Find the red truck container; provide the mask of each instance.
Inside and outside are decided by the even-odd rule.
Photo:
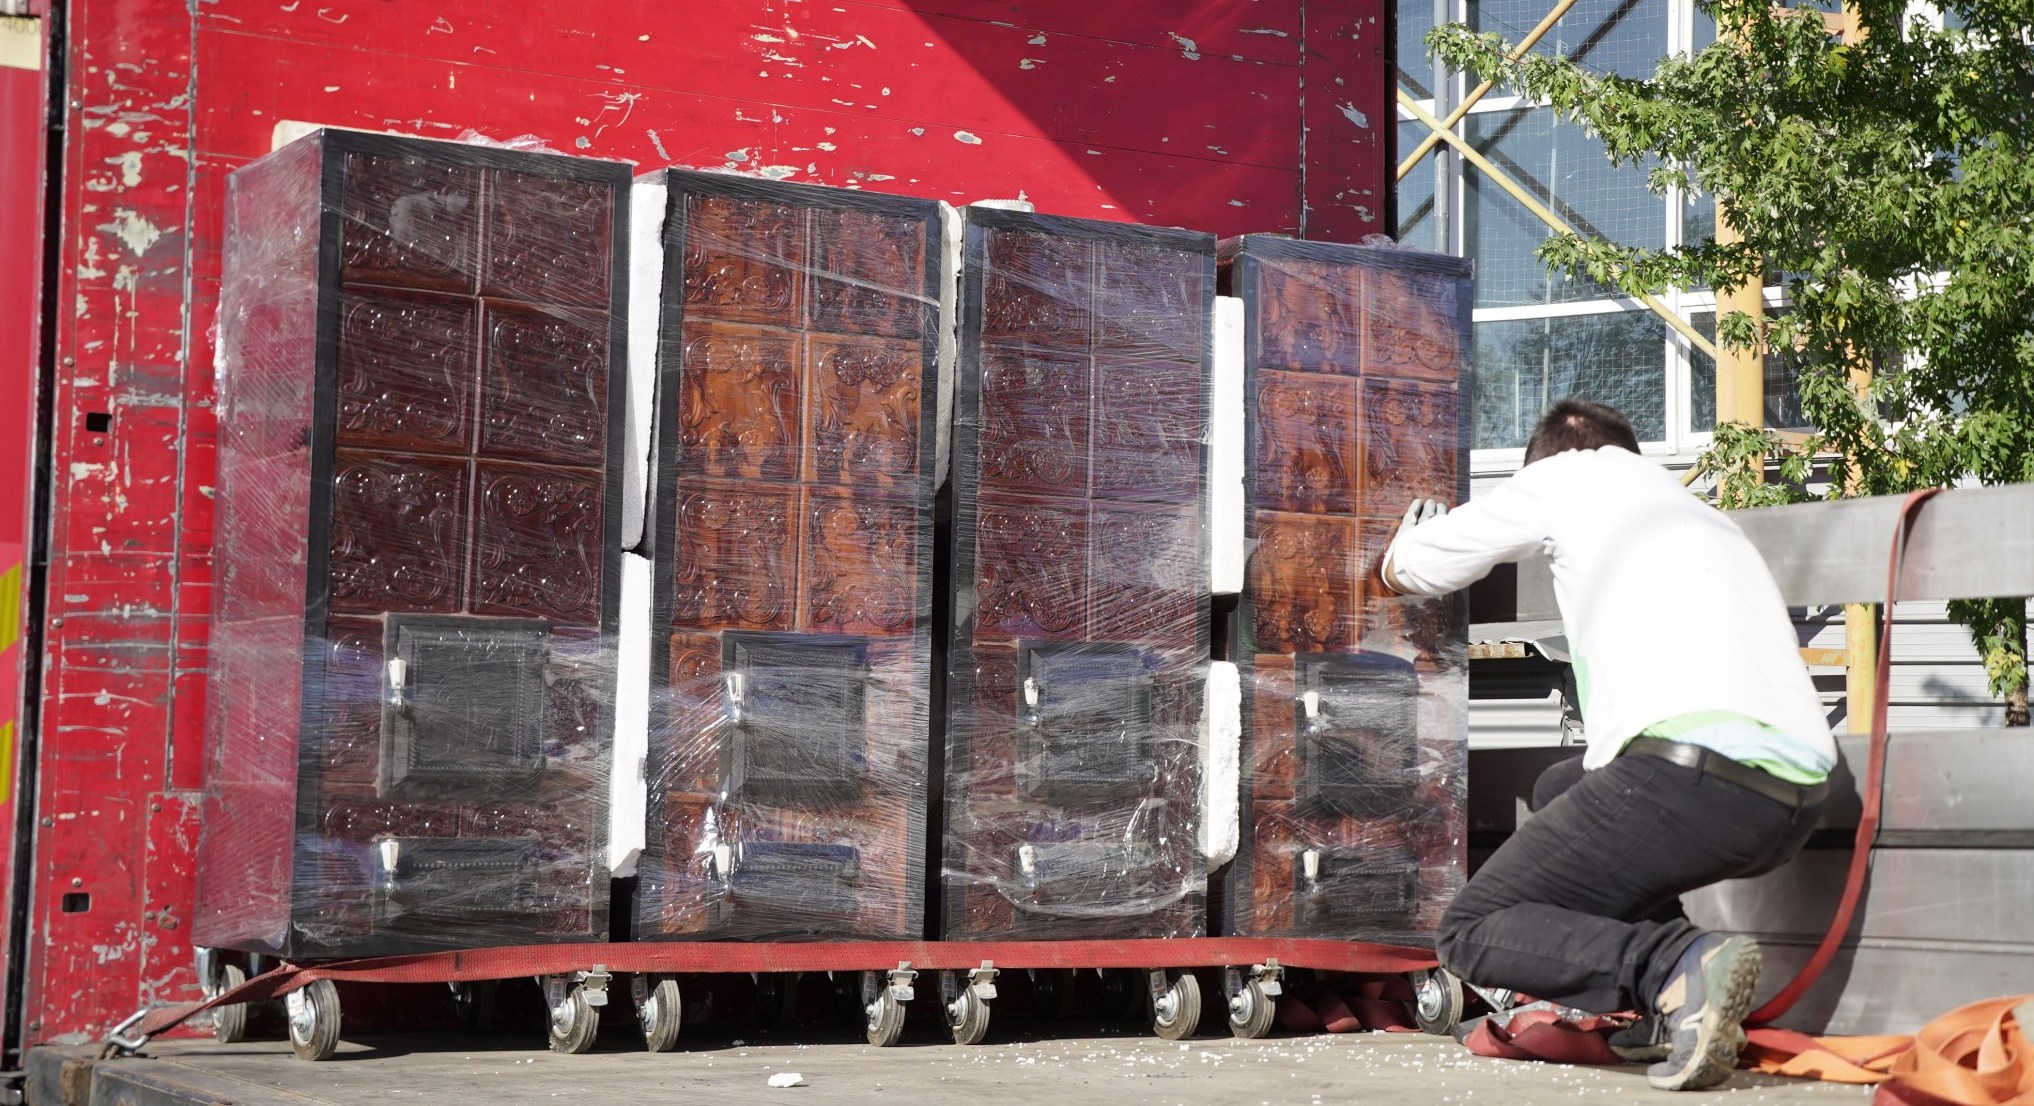
[[[942,199],[1023,198],[1052,213],[1233,234],[1264,230],[1346,242],[1388,231],[1393,140],[1391,8],[1380,0],[852,0],[830,3],[712,0],[683,5],[488,2],[72,0],[54,17],[46,0],[0,1],[0,155],[0,386],[8,411],[0,468],[0,850],[14,859],[6,894],[6,1061],[26,1046],[95,1036],[142,1005],[197,996],[189,938],[203,758],[214,482],[213,359],[226,175],[311,125],[503,141],[528,136],[556,151]]]

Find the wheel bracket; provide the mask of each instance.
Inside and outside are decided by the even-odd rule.
[[[1244,967],[1229,967],[1224,970],[1224,989],[1226,997],[1233,1003],[1253,982],[1262,996],[1273,999],[1282,995],[1282,980],[1285,969],[1274,959],[1269,959],[1266,963]]]
[[[596,1007],[606,1006],[608,999],[607,987],[612,977],[603,965],[596,964],[591,970],[576,973],[580,988],[589,1006]]]
[[[995,981],[999,974],[999,969],[995,968],[992,961],[984,960],[979,968],[970,970],[967,975],[968,984],[976,996],[985,1001],[994,1000],[997,996]]]
[[[886,976],[886,982],[890,994],[898,1003],[909,1003],[914,999],[915,993],[913,985],[918,973],[910,967],[910,962],[901,962],[897,968],[889,971]]]

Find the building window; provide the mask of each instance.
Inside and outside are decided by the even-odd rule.
[[[1572,395],[1614,405],[1630,418],[1642,442],[1666,441],[1666,416],[1661,368],[1668,327],[1651,312],[1623,310],[1613,305],[1609,309],[1568,315],[1478,320],[1475,324],[1476,393],[1473,399],[1475,445],[1482,449],[1524,448],[1528,435],[1549,402]]]
[[[1559,122],[1548,108],[1471,113],[1464,121],[1469,144],[1579,232],[1633,246],[1659,247],[1665,244],[1665,209],[1659,198],[1647,192],[1645,167],[1613,167],[1598,140],[1576,125]],[[1533,252],[1556,233],[1484,174],[1472,171],[1464,178],[1464,239],[1476,261],[1476,305],[1483,308],[1540,306],[1606,298],[1610,291],[1589,280],[1550,272]]]
[[[1570,395],[1615,404],[1631,418],[1648,452],[1688,456],[1706,445],[1714,422],[1714,364],[1646,306],[1584,278],[1550,273],[1533,251],[1555,233],[1498,185],[1443,145],[1398,183],[1399,238],[1409,246],[1463,255],[1475,260],[1474,466],[1480,471],[1500,471],[1521,464],[1525,438],[1547,403]],[[1474,105],[1459,125],[1459,134],[1512,179],[1576,230],[1622,244],[1658,248],[1699,240],[1713,233],[1714,207],[1708,197],[1653,193],[1645,186],[1650,166],[1612,166],[1595,136],[1542,107],[1494,92]],[[1569,57],[1598,72],[1644,77],[1662,57],[1714,42],[1714,25],[1692,0],[1578,0],[1534,47],[1536,52]],[[1473,79],[1441,69],[1425,52],[1422,36],[1439,20],[1457,20],[1517,42],[1550,10],[1552,0],[1402,0],[1398,9],[1400,87],[1434,115],[1443,119],[1474,85]],[[1786,358],[1767,358],[1768,426],[1798,426],[1802,422]],[[1714,334],[1714,297],[1705,289],[1685,289],[1659,298],[1700,332]],[[1401,111],[1400,152],[1407,155],[1428,135],[1425,127]]]

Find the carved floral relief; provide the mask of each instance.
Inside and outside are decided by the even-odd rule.
[[[464,460],[384,454],[354,454],[340,450],[334,458],[331,553],[329,561],[331,604],[334,610],[438,612],[458,611],[467,553],[467,464]]]
[[[839,339],[814,335],[809,345],[812,438],[808,452],[809,480],[829,484],[905,485],[915,482],[919,469],[920,382],[925,366],[921,344]]]
[[[799,385],[795,338],[754,328],[700,325],[688,326],[683,349],[678,435],[680,471],[714,477],[790,481],[798,478],[801,447]]]
[[[359,292],[344,297],[340,309],[340,333],[337,358],[338,438],[349,445],[464,454],[469,447],[476,372],[476,312],[470,298],[387,292]]]

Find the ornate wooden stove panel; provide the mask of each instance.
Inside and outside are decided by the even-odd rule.
[[[1222,243],[1225,283],[1246,305],[1247,536],[1253,541],[1231,649],[1243,676],[1245,782],[1240,849],[1223,888],[1226,933],[1426,941],[1462,878],[1466,755],[1465,611],[1459,601],[1384,597],[1375,565],[1407,504],[1423,496],[1459,503],[1467,494],[1467,355],[1471,301],[1467,265],[1454,258],[1248,235]]]
[[[657,579],[647,847],[641,863],[635,929],[641,937],[918,938],[921,929],[928,728],[935,430],[942,229],[937,203],[673,171],[657,175],[668,195],[654,524]]]
[[[1204,933],[1205,866],[1197,851],[1198,723],[1206,671],[1208,595],[1204,524],[1214,242],[1206,236],[979,209],[968,213],[953,480],[955,620],[948,643],[942,929],[953,938],[1138,937]]]
[[[618,576],[621,363],[627,168],[618,164],[333,131],[306,138],[232,176],[223,312],[211,754],[196,936],[198,942],[303,957],[355,956],[503,943],[605,939],[609,880],[604,854]]]

